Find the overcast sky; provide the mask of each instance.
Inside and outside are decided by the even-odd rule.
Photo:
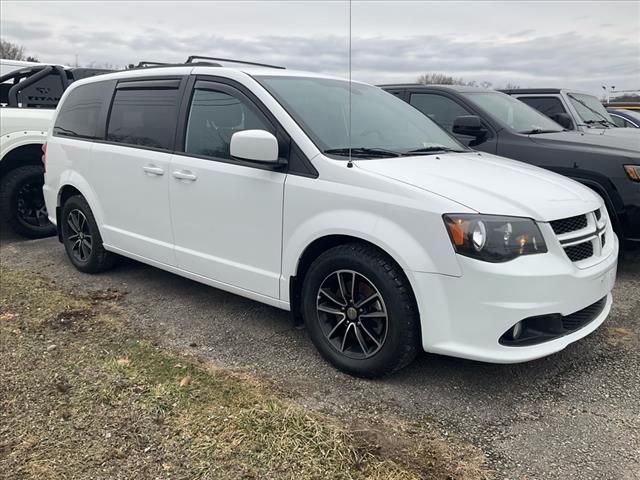
[[[510,82],[524,87],[559,86],[602,92],[601,85],[615,85],[616,90],[640,89],[640,2],[520,1],[418,1],[380,1],[353,1],[351,8],[352,78],[373,83],[413,82],[420,73],[439,72],[478,81],[491,81],[498,87]],[[1,0],[0,25],[2,38],[24,45],[27,53],[45,62],[75,64],[76,54],[81,65],[93,63],[122,66],[142,60],[182,61],[192,54],[239,58],[347,76],[349,63],[349,3],[345,1],[237,1],[233,2],[143,1],[86,1],[46,2]]]

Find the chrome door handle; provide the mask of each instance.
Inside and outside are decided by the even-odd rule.
[[[173,174],[174,177],[180,180],[191,181],[195,181],[198,177],[190,171],[188,170],[182,170],[180,171],[174,171]]]
[[[144,172],[151,175],[156,175],[160,176],[164,174],[164,169],[157,167],[153,165],[148,165],[143,167]]]

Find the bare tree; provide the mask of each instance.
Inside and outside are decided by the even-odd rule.
[[[12,60],[25,60],[24,47],[18,44],[7,41],[3,39],[0,39],[0,58]]]
[[[507,82],[504,88],[508,90],[513,89],[517,89],[521,88],[519,84],[510,82]]]
[[[456,78],[445,74],[439,73],[426,73],[419,76],[416,80],[418,83],[427,85],[432,84],[454,85],[455,84],[462,85],[466,84],[465,83],[462,78]]]

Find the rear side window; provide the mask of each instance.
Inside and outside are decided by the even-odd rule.
[[[61,107],[55,123],[53,131],[54,135],[77,137],[90,139],[94,139],[98,137],[98,121],[101,109],[106,96],[108,96],[112,88],[110,82],[97,82],[80,86],[72,90],[66,98]]]
[[[169,150],[173,148],[173,144],[177,121],[179,98],[179,88],[138,88],[128,89],[124,88],[116,91],[109,118],[107,133],[107,140],[111,142]]]

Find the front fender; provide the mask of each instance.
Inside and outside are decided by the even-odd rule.
[[[423,225],[416,226],[414,221],[414,232],[410,231],[401,221],[396,221],[373,212],[343,209],[326,211],[310,216],[285,235],[282,265],[281,288],[281,299],[288,303],[289,299],[288,282],[297,273],[299,261],[307,247],[320,238],[333,235],[341,235],[353,237],[371,243],[387,253],[403,270],[413,285],[413,272],[423,272],[440,273],[453,276],[461,276],[461,271],[440,217],[436,215],[429,216],[423,213]],[[442,231],[428,236],[429,224],[434,229],[442,229]]]

